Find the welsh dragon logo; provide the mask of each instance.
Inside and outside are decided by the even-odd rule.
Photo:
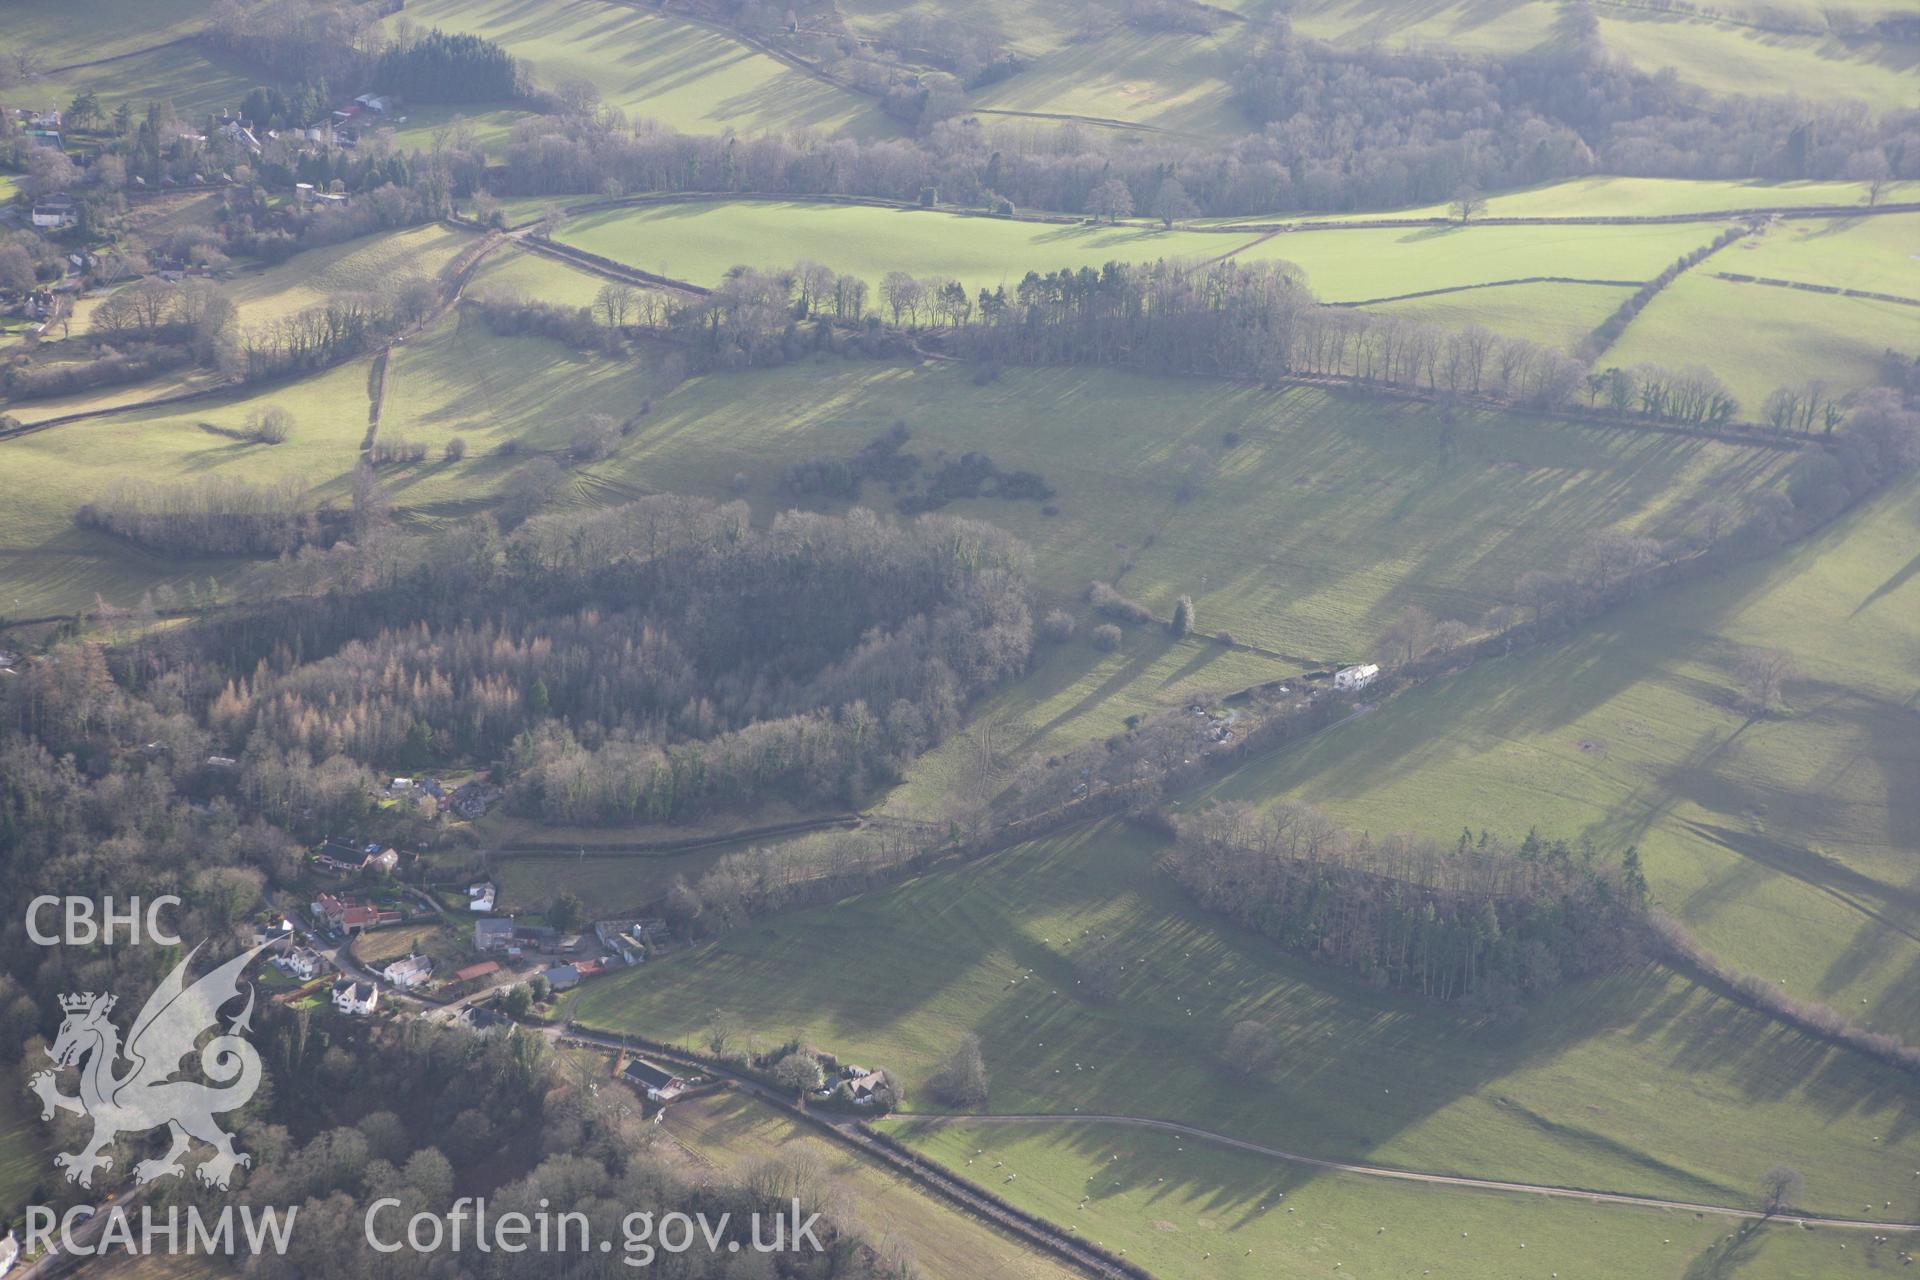
[[[249,1030],[254,1003],[250,984],[243,1012],[198,1050],[201,1072],[213,1084],[174,1078],[204,1032],[218,1027],[220,1008],[240,996],[240,975],[264,946],[248,950],[188,986],[185,976],[198,946],[160,983],[136,1018],[123,1052],[118,1029],[108,1020],[117,998],[108,994],[80,993],[61,997],[65,1018],[48,1055],[59,1069],[80,1065],[80,1094],[73,1098],[59,1093],[54,1070],[37,1071],[28,1087],[41,1098],[43,1121],[61,1110],[91,1118],[95,1126],[90,1140],[78,1153],[57,1153],[55,1163],[72,1183],[91,1188],[94,1171],[112,1167],[112,1157],[102,1152],[120,1133],[140,1134],[165,1125],[171,1133],[171,1147],[161,1158],[141,1160],[134,1169],[139,1184],[185,1173],[181,1158],[197,1140],[215,1149],[196,1171],[201,1182],[225,1190],[237,1166],[251,1166],[251,1156],[235,1151],[232,1138],[215,1123],[215,1115],[242,1107],[254,1095],[262,1076],[258,1052],[238,1033]]]

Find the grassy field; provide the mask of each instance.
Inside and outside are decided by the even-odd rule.
[[[186,480],[205,474],[230,474],[256,481],[296,478],[311,486],[319,498],[346,503],[350,472],[366,429],[368,362],[360,359],[292,387],[198,403],[170,412],[131,413],[98,418],[7,441],[1,446],[9,479],[0,547],[0,610],[16,618],[90,607],[97,594],[119,605],[133,604],[144,590],[163,583],[178,587],[234,572],[243,562],[230,559],[177,559],[159,556],[73,523],[74,511],[117,479],[134,476],[157,481]],[[241,429],[250,408],[280,403],[293,411],[297,423],[288,442],[276,446],[248,445],[202,428],[202,422],[231,430]]]
[[[1731,20],[1657,12],[1650,6],[1610,3],[1595,6],[1603,44],[1647,73],[1670,67],[1681,81],[1728,94],[1795,94],[1804,98],[1912,105],[1911,47],[1762,31],[1741,23],[1787,14],[1800,23],[1825,24],[1825,15],[1811,4],[1771,6],[1737,3],[1714,6]],[[1469,52],[1511,55],[1563,40],[1560,7],[1542,0],[1499,0],[1491,5],[1455,0],[1410,11],[1363,0],[1309,0],[1291,11],[1293,29],[1347,47],[1440,45]],[[1896,3],[1872,7],[1877,12],[1903,12],[1905,7]],[[1243,11],[1264,11],[1260,0],[1249,0]]]
[[[917,1110],[932,1107],[924,1083],[961,1033],[979,1034],[993,1078],[990,1108],[996,1112],[1122,1114],[1172,1119],[1309,1154],[1511,1179],[1750,1204],[1760,1172],[1787,1157],[1806,1175],[1806,1203],[1861,1215],[1863,1205],[1896,1198],[1896,1215],[1915,1214],[1916,1101],[1903,1076],[1795,1034],[1664,971],[1631,972],[1540,1002],[1519,1025],[1483,1026],[1299,962],[1195,909],[1154,867],[1165,847],[1147,835],[1104,823],[843,903],[762,922],[700,949],[583,987],[570,1008],[582,1022],[667,1040],[699,1037],[715,1008],[734,1011],[768,1043],[798,1031],[843,1056],[898,1071]],[[1139,947],[1120,992],[1109,1004],[1077,998],[1071,960],[1102,933]],[[1266,1020],[1280,1033],[1281,1059],[1257,1079],[1223,1069],[1216,1054],[1229,1025],[1245,1017]],[[849,981],[854,957],[859,971],[884,978]]]
[[[202,0],[145,0],[133,7],[118,0],[7,0],[6,27],[10,46],[33,49],[50,68],[122,55],[198,31],[208,21],[208,12]]]
[[[1573,284],[1531,283],[1462,291],[1374,304],[1366,309],[1373,312],[1389,312],[1456,329],[1480,324],[1496,333],[1551,345],[1571,353],[1634,291],[1630,287]]]
[[[818,453],[850,454],[903,418],[929,467],[945,452],[986,451],[1003,467],[1037,469],[1058,492],[1052,517],[1036,504],[974,499],[949,509],[1002,523],[1039,548],[1041,583],[1050,600],[1071,602],[1092,578],[1115,579],[1164,616],[1182,592],[1197,599],[1201,628],[1316,660],[1360,654],[1408,602],[1469,621],[1506,595],[1518,572],[1557,565],[1595,528],[1619,527],[1662,534],[1678,531],[1705,494],[1734,501],[1773,482],[1783,457],[1772,451],[1491,413],[1462,414],[1445,450],[1427,408],[1301,388],[1275,392],[1200,380],[1161,380],[1064,370],[1018,370],[979,388],[963,369],[823,360],[781,369],[666,382],[653,355],[621,360],[582,355],[542,339],[496,339],[477,318],[458,315],[393,351],[380,432],[428,445],[429,462],[385,473],[394,504],[416,524],[460,518],[484,507],[525,460],[495,451],[509,440],[535,451],[563,449],[585,414],[607,413],[633,424],[615,455],[575,472],[576,500],[593,504],[664,490],[734,497],[736,476],[762,516],[792,503],[777,488],[788,462]],[[130,604],[139,584],[175,570],[71,527],[71,513],[134,455],[153,478],[185,478],[214,467],[262,477],[295,473],[339,501],[366,425],[366,362],[258,399],[290,398],[300,423],[292,443],[267,450],[200,431],[199,421],[237,427],[254,402],[247,398],[84,422],[6,444],[11,463],[47,482],[19,495],[0,592],[21,598],[15,617],[91,603],[95,591]],[[316,278],[357,279],[450,255],[460,235],[428,228],[411,254],[372,244],[321,262]],[[293,264],[233,283],[254,318],[289,309],[306,289]],[[1180,501],[1179,456],[1191,446],[1207,451],[1218,472],[1190,501]],[[502,258],[501,278],[539,284],[554,264]],[[441,463],[438,450],[457,435],[470,446],[464,463]],[[892,498],[876,487],[863,500],[886,508]]]
[[[1014,1280],[1066,1280],[1080,1273],[969,1215],[962,1214],[891,1170],[804,1126],[750,1096],[731,1091],[673,1103],[662,1126],[668,1134],[725,1175],[738,1175],[765,1158],[790,1159],[820,1169],[826,1181],[825,1197],[867,1238],[903,1240],[919,1274],[930,1280],[975,1280],[986,1275]]]
[[[890,270],[954,277],[972,289],[1015,284],[1028,272],[1166,258],[1214,258],[1250,243],[1253,236],[1175,231],[1135,224],[1112,226],[1053,225],[925,211],[805,202],[706,201],[641,206],[578,216],[564,225],[557,238],[606,257],[696,284],[713,285],[734,265],[785,267],[806,258],[864,278],[875,288]],[[869,301],[876,310],[883,306],[876,292]]]
[[[875,283],[889,270],[951,276],[973,288],[1016,283],[1027,271],[1168,258],[1207,259],[1231,255],[1245,261],[1282,260],[1299,266],[1318,295],[1328,301],[1354,301],[1542,275],[1633,282],[1651,278],[1677,257],[1713,238],[1711,224],[1416,228],[1376,228],[1272,234],[1163,229],[1135,222],[1113,226],[1053,225],[930,212],[802,202],[711,202],[640,206],[579,216],[563,226],[558,238],[607,257],[695,283],[714,283],[732,265],[783,266],[807,257]]]
[[[1541,276],[1617,281],[1639,281],[1651,278],[1679,256],[1710,241],[1718,229],[1707,223],[1583,226],[1490,226],[1354,229],[1274,234],[1236,253],[1243,262],[1272,258],[1292,262],[1305,272],[1308,283],[1324,301],[1348,301],[1397,296],[1425,290]]]
[[[977,108],[1118,120],[1200,136],[1232,136],[1252,131],[1250,123],[1232,102],[1228,80],[1233,49],[1245,35],[1232,23],[1208,36],[1146,33],[1124,26],[1098,39],[1063,45],[1017,74],[974,93],[969,100]]]
[[[1742,404],[1742,416],[1758,419],[1764,397],[1775,387],[1820,378],[1837,394],[1882,384],[1881,356],[1889,348],[1905,352],[1920,349],[1920,307],[1726,281],[1709,274],[1717,269],[1759,275],[1765,251],[1750,256],[1729,251],[1716,256],[1663,290],[1635,319],[1599,363],[1624,366],[1645,361],[1666,364],[1703,363],[1726,381]]]
[[[1566,180],[1487,195],[1487,217],[1582,217],[1611,216],[1644,217],[1754,209],[1866,204],[1866,185],[1855,182],[1781,182],[1623,177],[1607,175]],[[1446,204],[1414,208],[1340,214],[1341,220],[1418,217],[1449,218],[1454,215]],[[1894,183],[1882,197],[1883,203],[1906,203],[1920,195],[1920,183]],[[1290,214],[1284,219],[1235,218],[1210,220],[1225,225],[1273,220],[1310,221],[1311,217]]]
[[[485,258],[472,276],[468,288],[470,295],[481,296],[491,293],[520,296],[556,305],[573,306],[591,306],[597,293],[606,283],[605,279],[557,260],[509,244]]]
[[[1843,219],[1821,219],[1780,223],[1713,263],[1711,269],[1920,298],[1920,260],[1915,251],[1920,242],[1920,214],[1892,214]]]
[[[1920,843],[1920,808],[1909,782],[1920,753],[1920,641],[1914,548],[1920,541],[1920,490],[1910,485],[1774,561],[1666,593],[1600,622],[1575,640],[1482,667],[1404,698],[1304,748],[1257,763],[1212,789],[1213,796],[1262,802],[1281,795],[1321,805],[1343,821],[1377,830],[1482,828],[1591,836],[1603,850],[1639,844],[1659,902],[1725,959],[1908,1041],[1920,1038],[1920,931],[1915,928],[1913,849]],[[1733,667],[1749,648],[1785,648],[1803,672],[1789,687],[1790,714],[1756,721],[1735,709]]]
[[[1880,1244],[1861,1234],[1756,1226],[1735,1219],[1400,1183],[1346,1174],[1317,1172],[1171,1134],[1094,1122],[1016,1125],[888,1119],[880,1126],[947,1167],[1035,1214],[1068,1226],[1162,1276],[1206,1275],[1238,1280],[1314,1275],[1475,1277],[1487,1280],[1615,1280],[1622,1276],[1691,1280],[1703,1275],[1748,1280],[1898,1271],[1897,1253],[1916,1244],[1911,1236]]]
[[[910,448],[932,462],[939,452],[986,451],[999,465],[1037,470],[1057,491],[1054,517],[1032,504],[981,499],[955,503],[947,510],[999,522],[1037,547],[1040,585],[1051,598],[1070,601],[1094,578],[1113,579],[1165,617],[1180,593],[1194,596],[1203,632],[1230,629],[1241,640],[1318,659],[1360,654],[1408,603],[1419,602],[1439,615],[1476,619],[1528,568],[1558,565],[1592,530],[1612,526],[1665,534],[1685,527],[1690,506],[1708,493],[1733,501],[1773,482],[1785,459],[1777,452],[1655,434],[1581,427],[1519,415],[1468,414],[1455,427],[1451,454],[1442,455],[1435,414],[1424,407],[1302,388],[1273,392],[1210,381],[1157,379],[1071,370],[1018,370],[979,388],[962,368],[884,366],[828,360],[780,370],[695,379],[656,403],[620,452],[595,469],[628,485],[726,496],[739,475],[759,512],[791,504],[775,488],[787,461],[819,453],[850,454],[900,419],[915,433]],[[1190,445],[1207,450],[1218,475],[1190,501],[1179,502],[1178,456]],[[877,486],[863,500],[890,505]]]
[[[423,0],[406,7],[405,16],[417,27],[472,33],[495,41],[529,64],[538,83],[551,88],[568,76],[582,76],[597,86],[603,101],[636,118],[653,118],[687,132],[714,132],[733,129],[748,133],[806,128],[874,136],[897,132],[872,99],[829,85],[702,24],[597,0],[570,0],[553,4],[530,4],[523,0]]]
[[[223,288],[238,306],[242,325],[253,325],[324,302],[329,296],[342,293],[371,292],[410,276],[431,279],[474,239],[475,233],[434,223],[372,237],[359,238],[302,253],[277,266],[238,271]]]
[[[195,122],[209,112],[236,107],[246,92],[261,82],[261,71],[237,58],[208,52],[193,42],[136,52],[109,62],[51,74],[5,95],[7,100],[64,109],[78,93],[89,90],[97,94],[107,114],[125,102],[141,113],[151,103],[170,103],[185,124]],[[88,47],[77,52],[76,59],[102,56],[92,51],[92,33],[118,25],[111,23],[88,23]],[[124,8],[110,0],[94,0],[85,7],[99,9]],[[153,7],[170,10],[187,8],[176,0],[163,0]],[[206,11],[202,4],[191,26],[205,21]],[[142,45],[155,42],[143,37]]]
[[[1851,42],[1828,36],[1788,35],[1615,5],[1599,11],[1601,38],[1610,50],[1649,72],[1671,67],[1682,81],[1721,94],[1791,93],[1804,98],[1832,101],[1848,100],[1881,109],[1891,105],[1911,107],[1917,102],[1912,74],[1914,46],[1869,41]]]

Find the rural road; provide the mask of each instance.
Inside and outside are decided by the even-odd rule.
[[[1677,1201],[1615,1193],[1428,1173],[1311,1157],[1168,1121],[1130,1116],[1076,1113],[1067,1114],[929,1115],[895,1112],[894,1118],[911,1119],[937,1128],[955,1124],[1046,1124],[1079,1123],[1108,1124],[1161,1130],[1307,1167],[1405,1181],[1717,1215],[1747,1220],[1769,1220],[1809,1226],[1896,1233],[1920,1230],[1920,1224],[1870,1221],[1782,1213],[1770,1214],[1754,1209]]]

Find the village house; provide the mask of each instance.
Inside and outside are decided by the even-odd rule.
[[[77,221],[77,204],[71,197],[63,193],[54,193],[35,201],[31,211],[31,222],[34,227],[40,229],[62,229],[73,226]]]
[[[381,974],[391,986],[401,990],[411,990],[424,984],[430,979],[433,971],[433,960],[425,955],[415,955],[389,963]]]
[[[503,794],[499,789],[478,781],[474,781],[463,784],[451,793],[451,808],[458,817],[471,820],[483,816],[487,810]]]
[[[859,1106],[873,1105],[880,1100],[880,1095],[886,1090],[886,1079],[883,1071],[868,1071],[859,1067],[847,1067],[841,1084],[849,1100]]]
[[[468,887],[469,902],[468,909],[473,912],[489,913],[494,909],[498,889],[490,882],[484,881],[473,884]]]
[[[567,991],[577,987],[582,979],[578,969],[572,965],[558,965],[545,970],[542,975],[547,981],[551,990],[556,993]]]
[[[312,862],[322,870],[341,875],[349,875],[369,871],[390,874],[396,869],[400,858],[399,852],[378,842],[362,842],[349,838],[329,836],[312,857]]]
[[[310,904],[310,912],[317,923],[330,930],[339,929],[347,905],[333,895],[323,893]]]
[[[1363,689],[1374,683],[1379,674],[1379,667],[1375,664],[1367,664],[1340,669],[1335,676],[1335,687],[1338,691],[1351,692]]]
[[[309,981],[320,976],[331,967],[326,957],[313,948],[302,945],[294,947],[283,955],[275,957],[273,962],[292,977],[300,981]]]
[[[379,992],[376,984],[342,977],[333,984],[332,1003],[342,1013],[354,1016],[369,1016],[378,1005]]]
[[[484,1036],[505,1029],[511,1025],[511,1020],[504,1015],[493,1010],[475,1005],[466,1005],[453,1018],[450,1025]]]
[[[344,907],[338,928],[348,935],[357,935],[370,928],[401,923],[404,918],[403,913],[393,910],[382,910],[367,904],[358,904]]]
[[[660,1068],[636,1058],[629,1061],[621,1072],[621,1077],[642,1091],[649,1101],[665,1103],[681,1095],[688,1086],[684,1079]]]

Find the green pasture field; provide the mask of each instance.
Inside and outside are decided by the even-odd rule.
[[[1601,38],[1608,48],[1649,73],[1671,67],[1682,81],[1721,94],[1790,94],[1812,100],[1857,102],[1876,110],[1916,106],[1913,66],[1914,45],[1844,40],[1831,36],[1789,35],[1622,6],[1599,8]]]
[[[394,145],[402,151],[432,152],[441,136],[452,137],[457,130],[470,131],[474,142],[481,146],[492,161],[503,159],[514,124],[527,117],[528,112],[503,104],[482,102],[454,104],[423,103],[410,104],[395,114],[400,117],[391,127]]]
[[[1911,482],[1778,557],[1664,592],[1589,625],[1576,637],[1433,683],[1307,745],[1252,763],[1208,790],[1209,797],[1263,803],[1282,797],[1318,804],[1344,823],[1373,830],[1541,832],[1592,841],[1605,852],[1640,846],[1656,901],[1724,959],[1860,1023],[1912,1042],[1920,1037],[1920,932],[1915,926],[1913,850],[1920,845],[1920,800],[1910,783],[1920,759],[1920,559],[1920,491]],[[1784,714],[1754,719],[1737,706],[1736,664],[1752,649],[1784,649],[1796,659]]]
[[[1857,182],[1781,182],[1627,177],[1606,175],[1560,181],[1486,195],[1488,217],[1641,217],[1738,211],[1743,209],[1859,205],[1866,208],[1866,186]],[[1218,225],[1280,221],[1365,220],[1372,218],[1453,218],[1449,204],[1437,204],[1415,208],[1322,215],[1288,214],[1271,218],[1243,217],[1203,220]],[[1920,198],[1920,183],[1892,183],[1882,197],[1882,203],[1905,203]]]
[[[531,6],[516,0],[425,0],[409,5],[404,14],[416,27],[470,33],[496,41],[517,58],[530,63],[536,82],[550,89],[566,76],[583,76],[597,86],[604,101],[634,118],[653,118],[687,132],[778,132],[804,128],[872,136],[898,132],[873,99],[827,84],[735,40],[717,28],[599,0],[575,0]]]
[[[1779,21],[1774,14],[1788,15],[1797,23],[1826,24],[1825,12],[1810,4],[1776,6],[1745,2],[1714,6],[1725,19],[1658,11],[1651,5],[1612,2],[1595,5],[1602,43],[1646,73],[1671,67],[1682,82],[1729,94],[1789,94],[1816,100],[1852,99],[1876,105],[1912,105],[1911,47],[1757,29],[1743,23]],[[1346,47],[1438,45],[1471,53],[1510,55],[1557,44],[1565,38],[1559,6],[1534,0],[1505,0],[1489,5],[1455,1],[1410,12],[1356,0],[1310,0],[1290,13],[1295,31]],[[1877,5],[1862,18],[1909,11],[1905,4]]]
[[[176,588],[235,573],[251,562],[230,558],[176,558],[159,555],[73,523],[74,512],[118,479],[133,477],[160,482],[189,480],[207,474],[233,474],[260,483],[295,477],[313,488],[318,498],[347,503],[350,473],[366,430],[368,361],[363,358],[294,385],[159,410],[110,415],[0,442],[8,479],[0,545],[0,611],[15,618],[90,608],[98,594],[113,604],[131,605],[149,588],[165,583]],[[201,428],[203,422],[232,431],[243,428],[249,409],[276,403],[292,410],[296,423],[289,441],[275,446],[246,444]]]
[[[1397,296],[1424,290],[1545,276],[1579,279],[1636,282],[1650,279],[1682,255],[1711,241],[1718,228],[1710,224],[1547,225],[1345,229],[1286,232],[1270,235],[1235,253],[1237,261],[1280,259],[1298,265],[1317,295],[1327,301],[1354,301]]]
[[[1633,291],[1630,287],[1547,283],[1531,283],[1461,291],[1370,305],[1366,310],[1402,315],[1457,330],[1478,324],[1500,334],[1554,346],[1571,354]]]
[[[1797,282],[1892,294],[1920,300],[1920,213],[1781,222],[1760,235],[1748,238],[1704,264],[1709,271],[1729,271]]]
[[[197,32],[208,21],[208,10],[203,0],[144,0],[132,6],[121,0],[7,0],[6,33],[10,46],[33,49],[49,68],[119,56]]]
[[[843,1057],[896,1071],[915,1110],[937,1109],[926,1082],[963,1033],[978,1034],[992,1078],[990,1109],[1002,1113],[1131,1115],[1168,1119],[1305,1154],[1441,1172],[1752,1205],[1761,1172],[1787,1159],[1805,1174],[1807,1208],[1912,1221],[1920,1202],[1911,1171],[1920,1161],[1914,1094],[1904,1074],[1799,1035],[1662,969],[1635,970],[1561,991],[1513,1024],[1482,1024],[1302,962],[1194,907],[1156,866],[1167,848],[1156,836],[1102,822],[845,902],[760,921],[679,956],[599,980],[574,996],[569,1013],[590,1026],[696,1043],[718,1009],[734,1012],[767,1044],[797,1033]],[[1102,1004],[1076,997],[1072,957],[1104,935],[1138,948],[1113,999]],[[1253,1017],[1279,1032],[1280,1058],[1256,1078],[1223,1067],[1219,1049],[1230,1026]]]
[[[809,1129],[749,1095],[730,1091],[674,1102],[661,1127],[726,1174],[739,1175],[765,1159],[789,1159],[818,1170],[826,1186],[809,1186],[810,1194],[827,1198],[869,1240],[896,1238],[907,1244],[918,1274],[929,1280],[978,1280],[985,1275],[1008,1280],[1067,1280],[1081,1273],[940,1200],[889,1168]]]
[[[558,232],[556,238],[605,257],[695,284],[716,285],[731,266],[784,267],[809,259],[869,281],[869,307],[885,312],[877,287],[887,271],[902,270],[921,277],[940,275],[958,279],[969,288],[1013,286],[1029,271],[1043,272],[1122,261],[1217,258],[1253,241],[1252,235],[1170,231],[1137,223],[1113,225],[1048,224],[932,211],[812,202],[694,201],[640,206],[574,216]]]
[[[1175,1134],[1099,1122],[933,1124],[909,1117],[888,1117],[879,1126],[938,1163],[1022,1208],[1119,1252],[1159,1276],[1206,1275],[1238,1280],[1311,1275],[1484,1277],[1488,1280],[1620,1280],[1686,1280],[1703,1275],[1746,1280],[1891,1272],[1917,1241],[1909,1234],[1878,1244],[1867,1233],[1759,1225],[1734,1218],[1471,1190],[1312,1170]]]
[[[592,505],[661,490],[736,497],[736,475],[762,518],[795,502],[778,489],[784,467],[811,454],[849,455],[902,419],[929,468],[947,453],[983,450],[1004,468],[1037,470],[1057,492],[1051,517],[1037,503],[979,499],[951,504],[950,512],[1000,522],[1039,549],[1039,580],[1049,603],[1074,603],[1091,579],[1114,579],[1164,617],[1180,593],[1196,598],[1203,632],[1229,629],[1242,640],[1316,661],[1360,655],[1408,602],[1471,621],[1506,596],[1517,573],[1557,565],[1594,529],[1615,527],[1668,535],[1687,526],[1690,507],[1708,494],[1734,502],[1776,481],[1781,453],[1668,435],[1482,412],[1460,414],[1445,452],[1436,415],[1422,405],[1302,388],[1273,392],[1221,382],[1057,370],[1013,370],[984,387],[958,366],[904,366],[823,358],[787,368],[695,378],[676,387],[662,375],[663,353],[616,360],[577,353],[545,339],[495,337],[477,316],[463,312],[393,350],[380,433],[428,445],[427,462],[382,472],[402,517],[425,525],[479,511],[534,453],[563,449],[587,413],[607,413],[633,425],[614,456],[575,471],[575,500]],[[291,399],[300,425],[288,446],[247,446],[198,430],[200,418],[238,427],[252,400],[94,419],[0,445],[50,481],[19,496],[21,547],[0,575],[0,590],[39,600],[91,604],[94,591],[128,604],[160,568],[118,544],[99,544],[71,527],[71,513],[124,464],[122,441],[135,441],[151,478],[186,478],[211,464],[298,474],[339,499],[365,431],[367,366],[364,361],[257,400]],[[1218,472],[1190,501],[1180,501],[1182,452],[1192,445],[1207,451]],[[292,278],[256,291],[255,315],[291,306]],[[370,248],[323,268],[344,277],[393,258]],[[456,435],[468,441],[467,459],[448,465],[439,452]],[[457,233],[428,231],[438,251],[450,255]],[[872,485],[862,501],[886,509],[893,496]],[[496,450],[510,439],[525,448],[511,457]]]
[[[1086,638],[1098,620],[1082,611],[1074,638],[1063,644],[1042,644],[1037,665],[1028,675],[994,690],[970,707],[966,729],[920,757],[909,769],[906,783],[887,794],[884,813],[937,822],[959,804],[985,803],[1051,753],[1124,731],[1128,716],[1152,714],[1217,698],[1301,672],[1301,664],[1223,645],[1201,634],[1175,640],[1159,625],[1130,629],[1118,651],[1102,654]]]
[[[150,103],[170,103],[184,123],[197,126],[209,112],[236,108],[247,91],[263,82],[264,73],[242,60],[206,50],[195,42],[148,49],[104,63],[51,74],[3,95],[8,102],[65,109],[75,96],[88,89],[98,95],[104,112],[110,115],[123,102],[142,114]],[[108,0],[92,0],[87,8],[125,8]],[[185,8],[175,0],[161,0],[155,7],[174,9]],[[208,12],[203,4],[195,6],[202,21]]]
[[[395,348],[390,359],[381,428],[383,438],[402,437],[427,443],[436,451],[455,435],[466,439],[470,453],[461,465],[410,472],[395,500],[402,505],[430,509],[435,502],[459,502],[489,493],[526,459],[495,452],[497,446],[513,440],[530,454],[563,450],[589,413],[606,413],[624,420],[638,413],[646,398],[663,390],[648,360],[616,360],[574,352],[556,341],[532,337],[498,338],[475,312],[464,310],[442,319],[432,330]],[[609,484],[633,498],[651,487],[606,481],[613,464],[605,463],[576,472],[576,487]]]
[[[1652,300],[1598,363],[1604,366],[1651,362],[1669,365],[1704,364],[1726,381],[1740,402],[1743,417],[1758,418],[1765,395],[1778,386],[1820,379],[1837,394],[1883,384],[1883,352],[1920,350],[1920,307],[1718,279],[1710,273],[1718,269],[1757,275],[1761,254],[1735,256],[1731,250],[1720,253],[1673,283]]]
[[[1121,121],[1200,136],[1235,136],[1253,131],[1250,120],[1230,100],[1231,53],[1246,37],[1236,24],[1227,23],[1211,35],[1149,34],[1124,25],[1097,40],[1069,43],[1047,54],[1025,70],[973,93],[969,101],[974,108],[1041,113]]]
[[[1038,581],[1049,603],[1074,602],[1092,579],[1114,580],[1165,619],[1181,593],[1194,596],[1202,632],[1228,629],[1241,640],[1318,661],[1363,655],[1407,603],[1470,621],[1509,596],[1515,576],[1531,568],[1560,567],[1571,550],[1600,527],[1669,535],[1687,527],[1692,506],[1709,495],[1738,504],[1777,481],[1785,453],[1663,433],[1585,426],[1521,415],[1469,412],[1458,417],[1450,453],[1443,457],[1437,412],[1423,405],[1308,388],[1269,391],[1212,380],[1168,379],[1081,370],[1011,370],[983,388],[958,366],[906,367],[825,359],[788,368],[695,379],[657,401],[623,448],[594,470],[633,487],[732,496],[736,475],[762,515],[793,504],[777,490],[785,465],[813,454],[849,455],[902,419],[915,434],[907,447],[933,466],[938,452],[984,451],[1002,467],[1036,470],[1056,491],[1054,517],[1034,503],[979,499],[950,504],[948,512],[998,522],[1035,546]],[[1218,472],[1190,501],[1179,501],[1181,456],[1190,445],[1207,451]],[[861,501],[885,509],[893,503],[884,486],[870,485]],[[494,421],[514,422],[523,399],[517,392]],[[533,433],[544,442],[570,429],[558,421]]]
[[[431,280],[476,237],[474,232],[433,223],[371,237],[362,237],[301,253],[276,266],[236,271],[224,291],[236,302],[242,325],[254,325],[325,302],[333,294],[376,291],[411,275]]]
[[[597,294],[607,283],[604,278],[557,260],[545,257],[510,243],[486,257],[470,279],[467,292],[470,296],[481,297],[491,294],[522,297],[554,305],[571,306],[591,306]]]

